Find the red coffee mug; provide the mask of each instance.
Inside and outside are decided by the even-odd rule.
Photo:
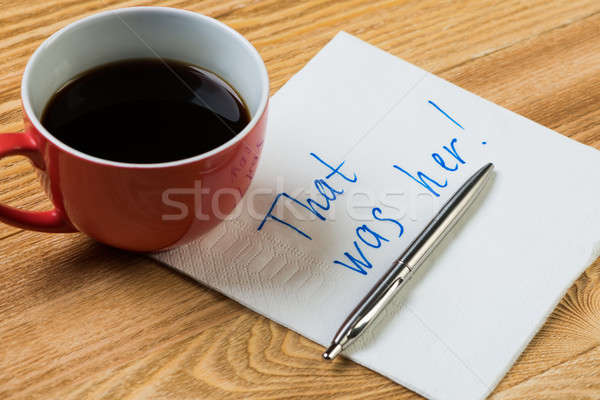
[[[195,239],[216,225],[233,210],[249,186],[258,162],[265,133],[269,85],[266,68],[256,49],[236,31],[213,19],[193,12],[161,7],[136,7],[105,12],[85,18],[62,29],[46,40],[35,52],[26,67],[22,81],[22,102],[25,126],[25,133],[0,134],[0,156],[21,155],[28,157],[38,172],[43,185],[55,208],[50,211],[36,212],[0,205],[0,221],[26,229],[49,232],[69,232],[80,231],[101,242],[124,249],[136,251],[153,251],[174,247]],[[137,164],[109,161],[85,154],[62,143],[41,125],[40,118],[46,103],[61,86],[80,73],[102,64],[124,59],[157,57],[182,61],[205,68],[216,73],[232,85],[246,102],[252,117],[247,127],[230,141],[209,152],[179,161],[149,164]]]

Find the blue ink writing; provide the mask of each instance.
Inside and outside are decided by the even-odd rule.
[[[347,258],[347,262],[336,260],[334,260],[334,264],[340,265],[363,275],[367,275],[365,268],[370,269],[372,268],[372,264],[363,252],[356,239],[353,243],[356,250],[360,258],[355,257],[349,252],[344,252],[344,256]],[[357,227],[355,232],[360,242],[369,247],[377,249],[381,247],[384,242],[389,242],[389,240],[366,225],[364,225]],[[402,224],[394,219],[381,217],[382,210],[375,206],[372,210],[372,215],[377,221],[395,224],[399,229],[398,239],[402,236],[404,229]],[[367,233],[370,235],[369,240],[363,235]]]
[[[342,195],[345,190],[333,188],[327,181],[334,176],[340,176],[344,181],[353,183],[357,181],[357,177],[354,172],[352,178],[340,171],[341,167],[344,165],[344,161],[334,168],[314,153],[310,153],[318,162],[328,168],[329,172],[324,179],[317,179],[313,182],[316,189],[322,199],[316,200],[308,197],[305,203],[295,198],[284,192],[277,194],[269,209],[257,229],[258,231],[262,230],[265,224],[269,220],[273,220],[286,226],[299,234],[308,240],[312,240],[311,236],[290,222],[284,220],[274,215],[274,211],[277,204],[282,198],[292,201],[292,204],[299,206],[324,222],[327,218],[317,210],[326,211],[331,208],[331,203],[336,200],[338,195]]]
[[[439,165],[439,166],[448,171],[450,171],[452,172],[457,170],[458,168],[458,164],[457,164],[453,167],[451,167],[447,166],[445,161],[438,153],[434,153],[433,152],[432,157]]]
[[[448,180],[445,178],[443,182],[432,178],[426,174],[418,170],[414,176],[405,169],[397,165],[393,165],[394,168],[400,171],[427,190],[436,197],[440,197],[440,193],[435,189],[445,188],[448,184]],[[443,148],[449,155],[458,162],[453,166],[449,166],[445,159],[438,153],[433,153],[432,157],[436,164],[446,171],[453,172],[457,171],[459,169],[459,165],[467,163],[458,152],[456,148],[457,138],[452,138],[449,146],[444,145]]]
[[[433,184],[439,188],[443,188],[447,186],[448,183],[446,179],[443,183],[441,183],[431,178],[427,175],[421,171],[417,171],[416,177],[411,174],[404,169],[397,165],[394,165],[394,167],[402,172],[426,189],[435,196],[437,197],[441,196],[434,189],[431,185]]]
[[[354,240],[353,243],[358,256],[355,256],[349,252],[344,252],[346,261],[334,260],[334,264],[340,265],[363,275],[367,275],[367,269],[371,269],[373,265],[361,248],[361,244],[376,249],[382,248],[383,243],[390,241],[388,239],[365,224],[356,228],[355,232],[359,241]],[[441,154],[436,152],[432,153],[432,159],[444,172],[456,172],[460,166],[466,164],[465,160],[459,153],[456,147],[458,140],[457,138],[452,138],[449,145],[442,146],[443,150],[447,153],[446,160]],[[400,166],[394,164],[393,167],[427,190],[436,197],[440,196],[439,190],[448,187],[448,179],[433,178],[422,171],[418,171],[411,173]],[[373,217],[376,221],[394,224],[398,229],[398,239],[404,234],[404,228],[402,224],[394,219],[383,217],[381,209],[375,206],[372,210]],[[442,113],[446,118],[459,127],[464,130],[463,126],[444,111],[436,104],[429,99],[429,103]],[[327,166],[333,171],[337,170],[324,163]],[[344,164],[342,163],[338,168]]]
[[[349,269],[359,273],[363,275],[367,275],[365,268],[371,269],[372,265],[370,261],[365,257],[357,242],[353,241],[354,245],[358,253],[362,260],[357,259],[353,255],[346,251],[344,254],[352,264],[352,265],[347,264],[343,262],[336,260],[335,259],[334,264],[341,265]]]
[[[325,161],[315,153],[308,154],[327,170],[323,179],[314,179],[313,184],[318,194],[302,200],[283,192],[276,195],[270,207],[257,229],[261,232],[267,221],[276,221],[309,240],[313,240],[311,236],[288,220],[280,216],[275,215],[275,209],[279,201],[286,201],[288,205],[299,208],[322,221],[327,220],[327,216],[322,212],[330,210],[333,203],[344,194],[344,189],[339,186],[343,184],[356,183],[358,179],[356,173],[347,173],[347,169],[342,173],[345,161],[341,162],[336,166]],[[369,225],[363,224],[355,228],[355,240],[352,241],[353,249],[344,252],[341,260],[334,260],[332,264],[339,265],[361,275],[367,275],[369,270],[373,268],[373,263],[365,253],[365,249],[379,249],[390,242],[389,235],[396,235],[396,239],[401,238],[405,230],[403,224],[395,219],[384,216],[382,210],[378,207],[374,207],[370,210],[375,221]],[[434,165],[441,169],[426,173],[421,170],[413,172],[396,164],[392,166],[405,176],[438,198],[442,190],[448,186],[448,179],[443,174],[453,173],[459,170],[467,161],[457,150],[458,138],[452,138],[449,144],[441,146],[443,150],[431,154]],[[428,103],[455,125],[464,130],[465,128],[430,99]],[[385,236],[377,231],[380,226],[387,227]],[[391,227],[394,227],[393,233],[389,233]],[[483,146],[488,143],[482,141]],[[333,178],[338,179],[332,182]]]
[[[328,175],[327,174],[326,179],[330,179],[333,175],[337,174],[347,181],[353,183],[357,181],[357,177],[355,173],[354,174],[353,178],[349,178],[338,170],[344,165],[345,161],[341,162],[336,168],[331,167],[328,163],[325,162],[319,157],[314,153],[310,153],[311,157],[312,156],[318,161],[325,166],[329,168],[332,172]]]
[[[341,194],[343,194],[343,190],[338,191],[329,186],[325,180],[320,179],[314,181],[315,186],[317,190],[327,201],[327,206],[326,210],[330,209],[329,208],[329,201],[333,201],[337,199],[336,195]],[[324,192],[324,188],[328,188],[326,189],[329,190],[329,196]],[[313,199],[308,199],[311,200]]]
[[[443,146],[444,149],[459,162],[463,164],[467,163],[462,159],[458,153],[455,148],[455,145],[458,140],[456,138],[452,138],[449,149],[448,146]]]
[[[401,237],[404,231],[404,228],[402,224],[396,220],[389,218],[384,218],[380,216],[382,214],[382,210],[378,207],[374,207],[372,210],[372,214],[374,218],[378,221],[389,222],[394,224],[399,228],[399,232],[397,236],[399,238]]]
[[[435,103],[433,101],[429,100],[428,103],[430,104],[443,114],[446,117],[455,124],[459,127],[464,130],[464,127],[459,123],[443,110]]]
[[[368,227],[368,226],[364,224],[356,229],[356,234],[359,239],[365,244],[370,247],[375,248],[380,248],[382,244],[382,241],[389,242],[389,240],[382,236],[377,233]],[[367,240],[363,237],[363,233],[369,233],[376,242],[375,244]]]

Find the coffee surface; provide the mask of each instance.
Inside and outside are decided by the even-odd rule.
[[[108,160],[130,163],[155,163],[179,160],[205,153],[227,142],[244,129],[251,117],[243,101],[233,88],[217,75],[198,67],[174,61],[139,59],[106,64],[81,74],[60,88],[49,101],[42,115],[42,125],[54,136],[62,142],[86,154]]]

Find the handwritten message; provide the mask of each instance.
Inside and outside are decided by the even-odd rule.
[[[313,181],[318,197],[314,198],[308,197],[302,200],[292,196],[285,192],[278,193],[257,229],[261,231],[267,222],[272,221],[283,225],[297,233],[307,240],[312,240],[310,233],[303,230],[289,221],[274,215],[275,208],[280,201],[289,201],[292,206],[301,208],[323,222],[328,218],[323,213],[329,210],[337,199],[344,195],[347,187],[358,182],[358,174],[349,167],[345,166],[345,160],[335,166],[320,156],[314,153],[310,153],[310,157],[325,168],[324,176]],[[365,250],[378,249],[394,240],[401,238],[405,230],[403,224],[397,219],[386,217],[380,207],[372,207],[370,211],[375,222],[370,224],[361,224],[355,228],[355,237],[350,250],[343,253],[343,257],[333,260],[333,264],[341,266],[349,270],[365,276],[373,266]],[[399,163],[391,165],[399,179],[408,179],[437,198],[447,188],[449,177],[467,163],[460,150],[460,140],[456,137],[451,137],[448,143],[441,145],[439,152],[431,153],[432,165],[428,170],[433,172],[426,173],[421,170],[411,170]],[[451,123],[464,130],[463,126],[446,112],[432,100],[428,100],[428,104],[436,110]],[[380,233],[380,224],[391,224],[395,230],[394,237],[385,236]]]

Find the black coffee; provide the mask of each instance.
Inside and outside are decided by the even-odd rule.
[[[241,97],[223,80],[211,72],[181,62],[142,59],[111,63],[86,72],[67,83],[51,98],[43,113],[42,123],[49,132],[64,143],[84,153],[104,159],[132,163],[154,163],[178,160],[198,155],[211,150],[230,140],[248,124],[250,117]]]

